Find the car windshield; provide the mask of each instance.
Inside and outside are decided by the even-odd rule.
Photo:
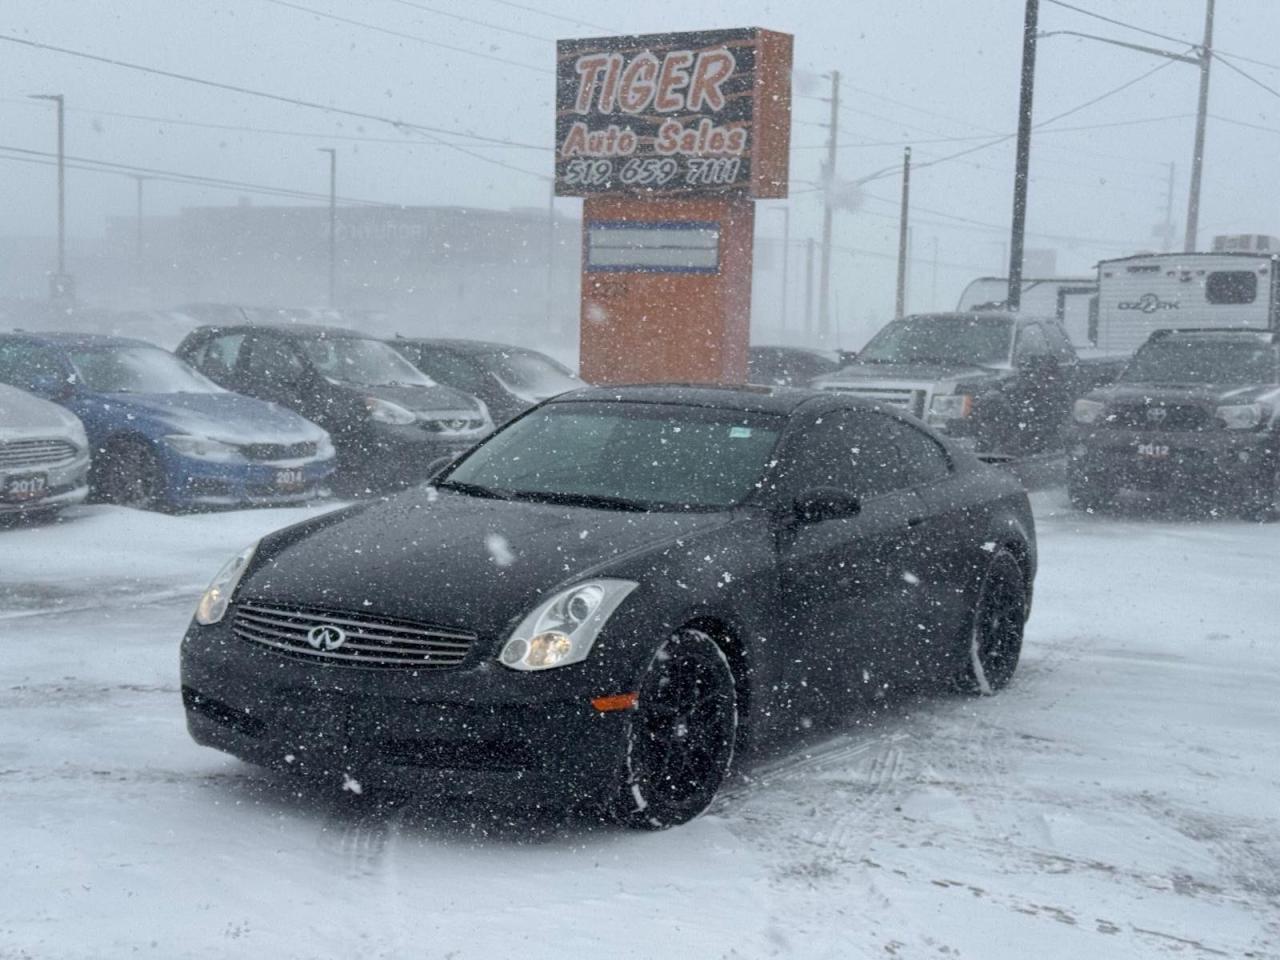
[[[104,393],[136,393],[157,394],[180,393],[223,393],[221,388],[175,356],[159,348],[142,346],[123,346],[109,348],[75,349],[68,352],[81,381],[89,390]]]
[[[329,378],[366,386],[400,385],[433,386],[434,382],[388,345],[380,341],[366,338],[325,336],[305,339],[301,341],[304,352],[313,365]]]
[[[1237,341],[1166,337],[1147,344],[1138,351],[1119,379],[1125,382],[1231,384],[1258,383],[1274,383],[1280,381],[1280,353],[1275,346],[1257,341]]]
[[[481,446],[447,475],[441,485],[487,496],[500,496],[629,509],[721,510],[739,503],[755,489],[767,467],[782,426],[782,417],[667,405],[587,402],[552,404],[514,422]]]
[[[510,390],[533,398],[542,399],[560,394],[582,386],[582,382],[563,366],[545,355],[529,351],[510,351],[498,355],[495,365],[495,373]]]
[[[912,316],[891,323],[870,340],[857,358],[860,362],[893,364],[931,363],[973,366],[995,366],[1008,363],[1011,355],[1014,323],[1010,317],[994,315],[985,317],[929,316]]]

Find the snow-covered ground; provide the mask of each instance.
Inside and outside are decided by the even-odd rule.
[[[1011,689],[991,700],[936,697],[894,706],[775,754],[733,784],[709,815],[669,833],[634,834],[581,824],[505,823],[488,811],[379,806],[372,797],[322,793],[195,746],[185,733],[177,685],[177,647],[198,591],[225,557],[266,530],[306,515],[304,510],[165,517],[106,507],[77,508],[60,525],[0,530],[0,849],[7,877],[0,903],[0,959],[18,958],[510,958],[977,958],[1280,957],[1280,529],[1224,520],[1081,517],[1054,491],[1036,495],[1043,560],[1023,666]]]

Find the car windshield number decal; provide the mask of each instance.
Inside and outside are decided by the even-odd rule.
[[[42,473],[11,476],[4,487],[4,498],[11,501],[29,501],[42,498],[48,490],[47,475]]]
[[[1170,453],[1170,449],[1167,445],[1152,443],[1141,443],[1137,445],[1137,453],[1140,458],[1149,459],[1167,459]]]

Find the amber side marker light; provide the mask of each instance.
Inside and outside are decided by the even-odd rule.
[[[638,700],[638,693],[625,693],[593,698],[591,703],[599,712],[613,712],[634,708]]]

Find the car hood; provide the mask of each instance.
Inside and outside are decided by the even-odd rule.
[[[79,421],[71,412],[58,405],[11,386],[0,384],[0,440],[8,440],[50,436],[70,438],[78,434]]]
[[[483,417],[482,407],[475,398],[459,390],[440,384],[430,386],[406,385],[379,385],[367,386],[344,382],[341,384],[365,395],[395,403],[426,419],[470,419]]]
[[[1159,404],[1184,403],[1194,403],[1207,406],[1245,404],[1259,402],[1280,403],[1280,384],[1231,385],[1195,384],[1178,385],[1132,382],[1114,385],[1094,392],[1090,398],[1116,403],[1154,403]]]
[[[240,597],[288,605],[307,605],[339,611],[365,611],[473,633],[496,641],[541,598],[560,587],[590,576],[605,576],[628,560],[726,525],[732,514],[640,513],[479,498],[422,486],[290,542],[274,550],[270,544],[240,589]]]
[[[87,403],[113,413],[142,417],[160,423],[177,432],[203,436],[235,444],[317,442],[326,435],[321,428],[293,412],[275,404],[229,392],[210,393],[134,394],[121,393],[92,394]]]
[[[844,385],[877,381],[923,383],[955,382],[960,383],[993,378],[1000,372],[993,368],[961,364],[907,364],[853,363],[834,373],[819,377],[812,381],[811,386],[817,389],[838,388]]]

